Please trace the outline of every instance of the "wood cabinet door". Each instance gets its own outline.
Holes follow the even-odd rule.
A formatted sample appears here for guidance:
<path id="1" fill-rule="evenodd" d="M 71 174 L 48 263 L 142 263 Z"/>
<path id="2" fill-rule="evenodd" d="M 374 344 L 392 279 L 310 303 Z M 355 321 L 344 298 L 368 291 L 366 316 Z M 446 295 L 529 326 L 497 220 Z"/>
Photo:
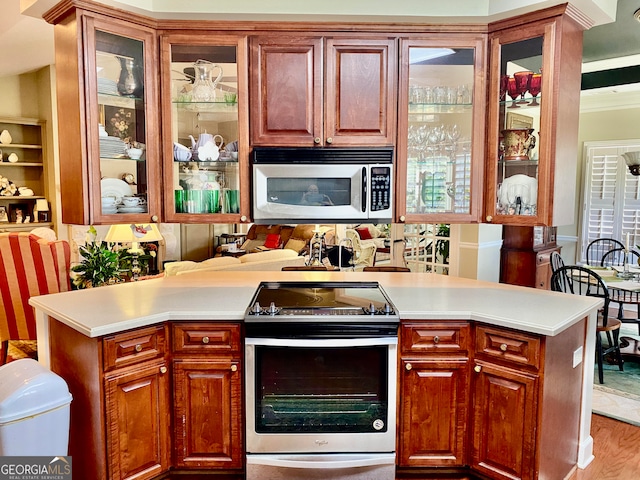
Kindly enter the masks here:
<path id="1" fill-rule="evenodd" d="M 319 144 L 322 138 L 323 86 L 323 41 L 321 37 L 313 36 L 274 36 L 256 37 L 251 40 L 251 75 L 252 81 L 250 89 L 250 135 L 252 145 L 313 146 Z"/>
<path id="2" fill-rule="evenodd" d="M 474 368 L 473 387 L 473 444 L 471 464 L 475 470 L 492 478 L 531 480 L 535 478 L 535 465 L 538 383 L 537 376 L 520 374 L 513 370 L 483 362 L 477 361 Z"/>
<path id="3" fill-rule="evenodd" d="M 395 39 L 356 39 L 330 38 L 326 41 L 326 56 L 325 119 L 323 145 L 394 145 L 395 137 L 395 125 L 396 85 L 395 72 L 397 68 Z"/>
<path id="4" fill-rule="evenodd" d="M 399 458 L 399 466 L 457 466 L 466 464 L 466 429 L 468 417 L 469 363 L 467 358 L 444 360 L 440 359 L 426 360 L 402 359 L 401 364 Z"/>
<path id="5" fill-rule="evenodd" d="M 217 360 L 174 360 L 174 417 L 175 429 L 174 440 L 174 467 L 221 468 L 242 468 L 243 448 L 242 397 L 240 361 L 222 358 Z"/>
<path id="6" fill-rule="evenodd" d="M 105 395 L 108 471 L 108 478 L 114 480 L 133 479 L 140 480 L 152 478 L 168 470 L 170 457 L 170 432 L 169 427 L 170 409 L 170 390 L 166 364 L 161 362 L 105 378 Z"/>

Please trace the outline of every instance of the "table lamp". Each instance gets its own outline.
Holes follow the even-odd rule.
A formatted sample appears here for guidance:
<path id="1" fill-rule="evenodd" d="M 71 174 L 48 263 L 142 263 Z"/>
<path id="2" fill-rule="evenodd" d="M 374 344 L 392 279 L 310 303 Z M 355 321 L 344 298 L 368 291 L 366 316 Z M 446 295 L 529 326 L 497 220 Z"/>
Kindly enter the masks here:
<path id="1" fill-rule="evenodd" d="M 160 233 L 158 227 L 154 224 L 117 224 L 111 225 L 103 241 L 114 243 L 130 243 L 132 247 L 127 251 L 132 254 L 132 281 L 137 281 L 141 270 L 139 266 L 138 259 L 139 254 L 144 253 L 139 244 L 143 242 L 152 242 L 161 241 L 163 237 Z"/>
<path id="2" fill-rule="evenodd" d="M 33 218 L 34 222 L 48 222 L 48 213 L 49 209 L 48 202 L 45 198 L 41 198 L 36 200 L 36 205 L 35 205 Z"/>

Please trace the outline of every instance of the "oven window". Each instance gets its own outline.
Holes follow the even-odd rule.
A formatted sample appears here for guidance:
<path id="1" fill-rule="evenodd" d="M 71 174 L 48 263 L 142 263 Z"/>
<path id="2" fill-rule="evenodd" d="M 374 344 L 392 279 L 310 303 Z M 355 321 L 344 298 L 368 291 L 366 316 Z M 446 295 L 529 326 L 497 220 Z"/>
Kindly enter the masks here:
<path id="1" fill-rule="evenodd" d="M 292 205 L 335 206 L 351 205 L 351 178 L 336 178 L 288 177 L 284 178 L 274 177 L 269 177 L 267 180 L 267 202 L 274 203 Z"/>
<path id="2" fill-rule="evenodd" d="M 336 432 L 385 432 L 387 428 L 388 394 L 388 346 L 374 346 L 341 348 L 319 347 L 284 347 L 256 346 L 256 432 L 261 433 Z"/>

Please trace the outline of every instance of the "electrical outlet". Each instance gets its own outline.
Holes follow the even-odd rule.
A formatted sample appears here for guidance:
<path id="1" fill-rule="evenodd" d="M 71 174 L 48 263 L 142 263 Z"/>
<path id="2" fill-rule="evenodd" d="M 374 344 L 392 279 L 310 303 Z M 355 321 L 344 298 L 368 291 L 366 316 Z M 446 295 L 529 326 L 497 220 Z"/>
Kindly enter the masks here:
<path id="1" fill-rule="evenodd" d="M 580 347 L 574 351 L 573 354 L 573 368 L 577 367 L 582 362 L 583 354 L 583 347 Z"/>

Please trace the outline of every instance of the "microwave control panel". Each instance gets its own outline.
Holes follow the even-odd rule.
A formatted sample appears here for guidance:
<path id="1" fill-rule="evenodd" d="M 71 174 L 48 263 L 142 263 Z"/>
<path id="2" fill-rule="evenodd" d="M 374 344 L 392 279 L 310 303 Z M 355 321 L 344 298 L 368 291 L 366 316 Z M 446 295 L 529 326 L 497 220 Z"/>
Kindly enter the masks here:
<path id="1" fill-rule="evenodd" d="M 391 185 L 392 181 L 391 176 L 391 166 L 376 166 L 371 168 L 371 194 L 370 207 L 371 211 L 378 211 L 390 209 L 391 195 Z"/>

